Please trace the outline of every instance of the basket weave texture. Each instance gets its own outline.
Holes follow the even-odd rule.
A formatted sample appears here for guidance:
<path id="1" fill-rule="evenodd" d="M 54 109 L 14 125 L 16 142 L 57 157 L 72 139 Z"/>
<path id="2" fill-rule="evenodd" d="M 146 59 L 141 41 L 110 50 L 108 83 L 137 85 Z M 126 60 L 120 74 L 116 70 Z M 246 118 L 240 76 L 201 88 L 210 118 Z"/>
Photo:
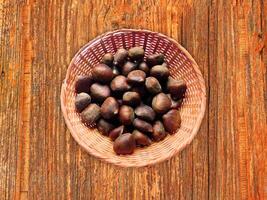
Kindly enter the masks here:
<path id="1" fill-rule="evenodd" d="M 206 93 L 204 81 L 201 73 L 196 63 L 190 54 L 179 44 L 174 40 L 162 34 L 145 30 L 122 29 L 106 33 L 96 38 L 84 46 L 73 58 L 68 68 L 66 78 L 63 83 L 61 93 L 61 107 L 67 126 L 75 140 L 90 154 L 101 159 L 113 164 L 125 167 L 138 167 L 151 165 L 169 159 L 191 142 L 198 131 L 205 112 L 206 102 Z M 108 137 L 101 135 L 95 127 L 88 128 L 82 123 L 79 115 L 75 110 L 74 102 L 75 98 L 75 78 L 79 75 L 90 74 L 92 69 L 100 60 L 104 54 L 108 52 L 115 53 L 118 48 L 123 47 L 128 49 L 134 46 L 142 46 L 145 50 L 145 56 L 155 53 L 163 53 L 169 66 L 170 73 L 173 78 L 182 78 L 186 83 L 188 88 L 180 111 L 182 120 L 181 127 L 175 134 L 169 135 L 161 142 L 154 142 L 149 147 L 141 148 L 137 148 L 132 155 L 119 156 L 114 153 L 113 148 L 113 143 Z"/>

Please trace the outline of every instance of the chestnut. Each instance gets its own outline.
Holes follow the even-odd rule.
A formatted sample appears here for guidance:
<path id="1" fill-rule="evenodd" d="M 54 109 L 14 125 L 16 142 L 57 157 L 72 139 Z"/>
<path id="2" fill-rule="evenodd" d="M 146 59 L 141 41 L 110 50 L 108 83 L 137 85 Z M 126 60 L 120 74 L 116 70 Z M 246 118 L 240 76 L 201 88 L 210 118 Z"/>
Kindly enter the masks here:
<path id="1" fill-rule="evenodd" d="M 110 139 L 114 141 L 115 139 L 121 135 L 122 135 L 122 134 L 124 131 L 124 125 L 122 125 L 120 126 L 116 128 L 115 128 L 109 132 L 109 137 L 112 138 Z"/>
<path id="2" fill-rule="evenodd" d="M 156 113 L 160 114 L 164 114 L 165 113 L 170 109 L 171 105 L 171 100 L 167 95 L 163 93 L 160 93 L 158 94 L 153 98 L 152 103 L 152 107 Z"/>
<path id="3" fill-rule="evenodd" d="M 117 101 L 114 97 L 108 97 L 108 99 L 107 97 L 101 106 L 101 116 L 105 119 L 111 119 L 115 117 L 118 113 L 119 111 L 119 105 Z"/>
<path id="4" fill-rule="evenodd" d="M 148 121 L 152 121 L 154 120 L 156 115 L 153 109 L 150 107 L 144 104 L 143 104 L 139 106 L 135 109 L 135 114 L 138 118 Z"/>
<path id="5" fill-rule="evenodd" d="M 89 93 L 90 91 L 90 86 L 91 86 L 93 82 L 92 75 L 80 75 L 76 77 L 75 89 L 77 93 L 83 93 L 81 92 Z"/>
<path id="6" fill-rule="evenodd" d="M 122 75 L 127 76 L 129 73 L 137 68 L 137 65 L 135 63 L 128 61 L 122 66 L 122 70 L 120 71 L 122 71 Z"/>
<path id="7" fill-rule="evenodd" d="M 123 48 L 119 48 L 121 49 L 118 49 L 114 56 L 113 64 L 117 66 L 122 66 L 127 59 L 128 55 L 128 51 Z"/>
<path id="8" fill-rule="evenodd" d="M 175 132 L 179 127 L 180 129 L 181 123 L 181 118 L 180 113 L 179 111 L 175 109 L 171 109 L 170 111 L 163 115 L 162 120 L 163 118 L 163 123 L 166 130 L 171 134 Z"/>
<path id="9" fill-rule="evenodd" d="M 128 74 L 127 79 L 128 83 L 132 84 L 133 85 L 139 85 L 143 83 L 144 83 L 146 76 L 145 72 L 144 72 L 141 70 L 136 70 L 132 71 Z"/>
<path id="10" fill-rule="evenodd" d="M 152 76 L 156 78 L 161 81 L 165 80 L 169 77 L 170 73 L 168 68 L 162 65 L 156 65 L 152 67 L 150 71 L 150 76 Z"/>
<path id="11" fill-rule="evenodd" d="M 162 90 L 161 86 L 159 82 L 156 78 L 152 77 L 147 77 L 149 78 L 146 78 L 145 84 L 147 91 L 148 91 L 152 94 L 157 94 L 161 92 Z"/>
<path id="12" fill-rule="evenodd" d="M 101 83 L 107 83 L 111 81 L 113 79 L 114 75 L 111 68 L 104 64 L 101 63 L 97 65 L 92 69 L 92 75 L 94 80 Z"/>
<path id="13" fill-rule="evenodd" d="M 112 91 L 118 92 L 122 92 L 126 91 L 130 89 L 130 85 L 129 85 L 125 76 L 119 75 L 117 76 L 111 81 L 110 86 Z"/>
<path id="14" fill-rule="evenodd" d="M 101 63 L 105 64 L 110 67 L 112 67 L 113 62 L 114 58 L 113 54 L 111 53 L 107 53 L 102 57 L 101 62 Z"/>
<path id="15" fill-rule="evenodd" d="M 174 100 L 172 100 L 172 103 L 171 108 L 174 109 L 178 109 L 182 106 L 183 100 L 184 99 L 180 99 L 176 101 Z"/>
<path id="16" fill-rule="evenodd" d="M 129 91 L 125 93 L 124 92 L 123 99 L 123 103 L 127 105 L 133 106 L 134 107 L 140 104 L 141 100 L 139 93 L 130 91 Z"/>
<path id="17" fill-rule="evenodd" d="M 132 124 L 133 120 L 134 122 L 134 117 L 135 117 L 133 108 L 130 108 L 132 107 L 126 105 L 122 105 L 120 108 L 119 113 L 119 118 L 121 123 L 125 125 L 129 125 Z"/>
<path id="18" fill-rule="evenodd" d="M 165 62 L 164 61 L 161 65 L 168 68 L 168 64 Z"/>
<path id="19" fill-rule="evenodd" d="M 164 126 L 161 121 L 160 122 L 159 120 L 155 122 L 153 126 L 153 131 L 152 136 L 155 141 L 159 141 L 163 139 L 167 136 L 167 134 L 165 130 Z"/>
<path id="20" fill-rule="evenodd" d="M 134 61 L 139 61 L 143 59 L 144 57 L 144 53 L 145 53 L 143 48 L 139 46 L 138 47 L 134 47 L 130 48 L 128 52 L 129 52 L 129 58 Z"/>
<path id="21" fill-rule="evenodd" d="M 127 154 L 131 154 L 133 153 L 136 146 L 135 140 L 132 134 L 128 133 L 127 133 L 120 135 L 114 142 L 113 149 L 115 152 L 115 153 L 119 155 L 120 154 L 124 155 Z"/>
<path id="22" fill-rule="evenodd" d="M 136 145 L 143 146 L 149 146 L 152 142 L 148 136 L 137 130 L 134 130 L 132 133 L 133 136 L 135 140 L 136 144 Z"/>
<path id="23" fill-rule="evenodd" d="M 147 122 L 143 120 L 136 118 L 135 120 L 134 118 L 133 125 L 134 127 L 140 131 L 148 133 L 152 133 L 153 132 L 153 128 L 152 128 L 151 124 L 150 124 Z"/>
<path id="24" fill-rule="evenodd" d="M 103 135 L 108 136 L 110 131 L 114 129 L 114 125 L 111 123 L 107 121 L 102 118 L 97 122 L 97 127 L 98 129 Z"/>
<path id="25" fill-rule="evenodd" d="M 181 107 L 183 100 L 184 99 L 174 100 L 169 93 L 168 95 L 167 93 L 167 95 L 171 100 L 171 109 L 179 109 Z"/>
<path id="26" fill-rule="evenodd" d="M 106 98 L 110 96 L 110 90 L 108 86 L 107 85 L 103 85 L 98 83 L 94 83 L 90 88 L 91 96 L 94 101 L 99 102 L 103 102 Z"/>
<path id="27" fill-rule="evenodd" d="M 94 123 L 99 119 L 101 115 L 100 114 L 100 107 L 96 104 L 91 104 L 88 106 L 82 111 L 81 116 L 82 122 L 88 124 L 86 125 L 90 125 Z"/>
<path id="28" fill-rule="evenodd" d="M 147 64 L 151 67 L 157 65 L 161 65 L 164 61 L 164 55 L 160 53 L 156 54 L 154 54 L 147 56 L 147 60 L 146 58 Z"/>
<path id="29" fill-rule="evenodd" d="M 80 112 L 86 108 L 91 102 L 91 98 L 90 95 L 89 95 L 86 93 L 81 93 L 77 94 L 77 95 L 75 99 L 75 106 L 77 111 Z"/>
<path id="30" fill-rule="evenodd" d="M 169 77 L 167 83 L 167 89 L 168 91 L 171 95 L 173 99 L 178 100 L 182 98 L 183 98 L 187 88 L 186 83 L 182 80 L 181 79 L 177 80 L 176 80 L 171 77 Z"/>
<path id="31" fill-rule="evenodd" d="M 145 62 L 141 62 L 138 67 L 138 69 L 143 71 L 147 74 L 145 75 L 148 75 L 150 71 L 150 69 L 146 63 Z"/>

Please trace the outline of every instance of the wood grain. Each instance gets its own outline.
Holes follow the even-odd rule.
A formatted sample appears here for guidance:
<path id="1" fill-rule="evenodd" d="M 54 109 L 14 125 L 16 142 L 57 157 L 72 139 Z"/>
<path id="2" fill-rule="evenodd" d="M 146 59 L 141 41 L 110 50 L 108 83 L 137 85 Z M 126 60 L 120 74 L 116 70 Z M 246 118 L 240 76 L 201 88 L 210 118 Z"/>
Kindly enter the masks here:
<path id="1" fill-rule="evenodd" d="M 267 77 L 266 73 L 267 59 L 267 1 L 261 0 L 240 1 L 186 0 L 179 1 L 147 0 L 90 1 L 86 0 L 44 1 L 24 0 L 0 0 L 0 174 L 0 199 L 165 199 L 264 199 L 267 195 L 266 153 L 267 135 Z M 60 108 L 60 88 L 70 60 L 81 47 L 99 34 L 120 28 L 142 28 L 160 32 L 174 38 L 190 52 L 199 65 L 206 82 L 208 98 L 207 110 L 200 130 L 194 141 L 179 154 L 170 160 L 150 167 L 135 169 L 123 169 L 98 160 L 84 152 L 74 141 L 66 127 Z"/>

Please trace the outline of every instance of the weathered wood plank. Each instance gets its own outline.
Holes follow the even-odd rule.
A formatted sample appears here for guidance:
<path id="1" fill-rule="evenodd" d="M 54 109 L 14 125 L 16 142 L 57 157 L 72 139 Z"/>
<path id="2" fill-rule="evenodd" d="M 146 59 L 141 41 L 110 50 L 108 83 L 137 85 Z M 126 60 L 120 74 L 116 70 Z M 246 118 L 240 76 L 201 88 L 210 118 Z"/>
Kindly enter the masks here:
<path id="1" fill-rule="evenodd" d="M 217 56 L 218 43 L 217 45 L 218 22 L 217 18 L 218 14 L 218 7 L 216 2 L 211 2 L 209 6 L 209 35 L 208 33 L 209 41 L 208 45 L 209 65 L 209 71 L 208 90 L 209 88 L 208 97 L 208 116 L 209 120 L 208 124 L 209 128 L 208 133 L 208 153 L 209 161 L 208 168 L 209 166 L 208 172 L 209 176 L 208 180 L 209 190 L 208 194 L 209 199 L 217 199 L 221 195 L 216 192 L 217 173 L 216 171 L 217 155 L 217 139 L 216 135 L 217 131 L 217 125 L 216 121 L 218 117 L 217 103 L 218 99 L 218 92 L 217 88 L 219 80 L 217 78 L 217 65 L 218 59 L 217 61 L 218 54 Z"/>
<path id="2" fill-rule="evenodd" d="M 19 5 L 16 4 L 16 1 L 1 1 L 0 4 L 0 126 L 1 130 L 0 135 L 0 199 L 13 199 L 15 195 L 17 181 L 17 166 L 20 164 L 17 162 L 18 156 L 19 137 L 18 133 L 20 128 L 20 114 L 21 108 L 20 101 L 20 96 L 21 82 L 23 75 L 21 63 L 21 34 L 20 36 L 21 27 L 19 23 L 20 17 Z"/>
<path id="3" fill-rule="evenodd" d="M 209 113 L 210 126 L 209 135 L 209 149 L 214 151 L 209 151 L 209 197 L 212 199 L 229 199 L 230 197 L 234 199 L 264 199 L 263 181 L 264 173 L 264 156 L 260 152 L 264 152 L 264 141 L 266 141 L 266 110 L 263 112 L 266 102 L 263 95 L 266 90 L 264 85 L 266 73 L 266 65 L 264 66 L 260 53 L 255 50 L 262 48 L 261 39 L 257 39 L 259 33 L 261 33 L 262 25 L 260 22 L 262 9 L 263 4 L 259 1 L 252 1 L 248 2 L 230 2 L 222 3 L 212 2 L 210 16 L 210 95 L 209 102 L 210 106 Z M 257 162 L 261 159 L 261 163 Z M 259 151 L 254 148 L 257 147 Z"/>

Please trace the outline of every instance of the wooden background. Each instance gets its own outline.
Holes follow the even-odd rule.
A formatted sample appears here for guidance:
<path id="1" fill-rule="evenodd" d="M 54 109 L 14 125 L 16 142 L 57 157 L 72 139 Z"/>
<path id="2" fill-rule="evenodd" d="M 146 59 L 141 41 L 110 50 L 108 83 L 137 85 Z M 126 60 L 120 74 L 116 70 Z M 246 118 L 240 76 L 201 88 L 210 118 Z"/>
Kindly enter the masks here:
<path id="1" fill-rule="evenodd" d="M 120 199 L 124 200 L 159 199 L 264 199 L 267 194 L 267 151 L 267 77 L 266 73 L 267 59 L 267 1 L 263 0 L 238 1 L 186 0 L 175 1 L 171 0 L 92 0 L 0 0 L 0 199 Z M 175 39 L 189 51 L 198 63 L 205 78 L 208 98 L 206 113 L 200 131 L 191 144 L 171 160 L 151 167 L 135 169 L 122 169 L 95 159 L 82 150 L 73 139 L 66 127 L 60 108 L 60 89 L 70 60 L 81 47 L 99 34 L 119 28 L 143 28 L 163 33 Z"/>

